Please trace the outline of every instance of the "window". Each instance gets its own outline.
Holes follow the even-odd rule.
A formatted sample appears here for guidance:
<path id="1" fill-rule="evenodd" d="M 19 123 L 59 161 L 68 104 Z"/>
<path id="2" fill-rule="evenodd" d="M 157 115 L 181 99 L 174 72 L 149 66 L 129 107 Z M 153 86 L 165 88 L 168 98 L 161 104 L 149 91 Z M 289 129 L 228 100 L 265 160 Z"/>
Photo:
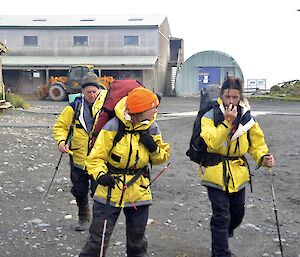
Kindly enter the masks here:
<path id="1" fill-rule="evenodd" d="M 24 46 L 37 46 L 38 44 L 38 37 L 36 36 L 24 36 Z"/>
<path id="2" fill-rule="evenodd" d="M 88 36 L 74 36 L 74 46 L 87 46 L 88 44 Z"/>
<path id="3" fill-rule="evenodd" d="M 124 43 L 125 47 L 127 45 L 134 45 L 138 46 L 139 44 L 139 36 L 124 36 Z"/>

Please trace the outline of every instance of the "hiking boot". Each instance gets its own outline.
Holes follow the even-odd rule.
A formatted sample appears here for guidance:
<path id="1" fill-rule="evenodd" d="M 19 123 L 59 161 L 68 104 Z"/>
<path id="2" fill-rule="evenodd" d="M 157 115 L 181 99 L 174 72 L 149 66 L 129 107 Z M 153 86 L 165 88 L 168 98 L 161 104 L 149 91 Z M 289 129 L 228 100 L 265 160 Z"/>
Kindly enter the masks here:
<path id="1" fill-rule="evenodd" d="M 82 207 L 79 206 L 78 217 L 78 224 L 75 225 L 74 230 L 77 231 L 83 231 L 88 229 L 88 227 L 90 219 L 90 212 L 89 205 Z"/>

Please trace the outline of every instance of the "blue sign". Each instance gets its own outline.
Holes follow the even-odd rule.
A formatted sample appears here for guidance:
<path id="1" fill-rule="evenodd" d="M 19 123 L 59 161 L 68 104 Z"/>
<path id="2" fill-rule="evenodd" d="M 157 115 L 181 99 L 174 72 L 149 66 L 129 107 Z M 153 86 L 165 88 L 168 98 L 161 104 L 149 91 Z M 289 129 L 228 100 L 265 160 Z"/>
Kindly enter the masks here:
<path id="1" fill-rule="evenodd" d="M 220 84 L 220 67 L 199 67 L 199 91 L 208 85 L 213 84 Z"/>

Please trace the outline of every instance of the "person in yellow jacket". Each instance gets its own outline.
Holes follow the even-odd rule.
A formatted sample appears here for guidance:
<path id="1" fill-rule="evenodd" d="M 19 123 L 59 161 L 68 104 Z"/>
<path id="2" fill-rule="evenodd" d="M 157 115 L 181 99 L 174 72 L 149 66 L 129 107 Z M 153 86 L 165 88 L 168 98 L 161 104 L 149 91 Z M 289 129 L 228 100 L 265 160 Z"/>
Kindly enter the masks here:
<path id="1" fill-rule="evenodd" d="M 249 105 L 247 101 L 243 96 L 243 85 L 240 79 L 233 77 L 227 77 L 222 85 L 218 106 L 207 112 L 201 119 L 201 136 L 207 145 L 207 155 L 204 164 L 204 171 L 201 175 L 202 179 L 202 185 L 206 186 L 212 209 L 212 215 L 210 224 L 212 239 L 212 257 L 228 257 L 232 256 L 228 244 L 228 238 L 233 237 L 234 229 L 238 227 L 242 221 L 245 209 L 245 187 L 250 182 L 250 176 L 247 162 L 244 156 L 248 152 L 259 166 L 272 167 L 275 163 L 274 157 L 270 154 L 266 144 L 263 132 L 258 123 L 251 114 Z"/>
<path id="2" fill-rule="evenodd" d="M 73 228 L 77 231 L 82 231 L 86 229 L 90 218 L 90 213 L 88 201 L 88 196 L 90 185 L 93 192 L 92 185 L 93 181 L 90 182 L 91 177 L 87 173 L 85 166 L 85 161 L 88 154 L 88 150 L 89 136 L 92 132 L 96 118 L 102 107 L 107 91 L 99 82 L 97 75 L 93 73 L 88 73 L 83 79 L 81 87 L 82 91 L 81 97 L 77 98 L 67 106 L 62 111 L 53 127 L 54 138 L 58 144 L 58 147 L 61 153 L 70 153 L 70 161 L 71 171 L 70 176 L 72 184 L 71 192 L 75 198 L 78 208 L 78 224 Z M 71 142 L 66 142 L 67 138 L 71 138 Z"/>
<path id="3" fill-rule="evenodd" d="M 104 256 L 112 233 L 116 222 L 122 209 L 126 217 L 127 257 L 144 257 L 148 256 L 147 249 L 147 241 L 145 237 L 145 230 L 148 218 L 149 206 L 152 202 L 152 194 L 149 186 L 150 178 L 148 164 L 156 165 L 164 163 L 169 158 L 170 152 L 169 144 L 164 142 L 157 123 L 155 122 L 159 101 L 156 94 L 145 88 L 139 87 L 130 92 L 128 96 L 120 100 L 115 108 L 116 116 L 107 122 L 99 134 L 92 150 L 86 161 L 86 165 L 88 172 L 99 184 L 94 195 L 93 219 L 90 228 L 90 236 L 79 257 L 98 257 L 101 249 L 103 249 L 102 256 Z M 103 232 L 105 221 L 107 219 L 107 226 L 105 234 L 105 240 L 102 241 Z M 116 140 L 116 138 L 122 129 L 121 137 Z"/>

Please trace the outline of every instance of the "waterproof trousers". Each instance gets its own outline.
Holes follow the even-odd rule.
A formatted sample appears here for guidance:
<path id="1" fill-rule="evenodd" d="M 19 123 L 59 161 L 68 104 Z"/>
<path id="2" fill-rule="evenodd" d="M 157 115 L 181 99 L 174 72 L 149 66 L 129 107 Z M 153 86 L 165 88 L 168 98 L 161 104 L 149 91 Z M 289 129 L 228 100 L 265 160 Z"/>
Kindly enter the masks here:
<path id="1" fill-rule="evenodd" d="M 93 219 L 89 230 L 90 234 L 86 244 L 83 249 L 79 256 L 80 257 L 99 257 L 100 253 L 104 223 L 105 219 L 107 219 L 107 224 L 104 242 L 104 252 L 103 257 L 105 255 L 109 242 L 111 236 L 117 220 L 122 209 L 123 208 L 118 207 L 114 207 L 110 206 L 94 201 L 93 210 Z M 137 206 L 137 211 L 132 207 L 124 207 L 123 209 L 126 219 L 126 239 L 127 257 L 147 257 L 149 256 L 147 252 L 148 245 L 145 236 L 145 231 L 148 219 L 149 209 L 149 205 L 142 206 Z"/>
<path id="2" fill-rule="evenodd" d="M 212 215 L 210 225 L 211 229 L 212 243 L 212 257 L 230 257 L 231 253 L 229 249 L 228 238 L 233 236 L 234 229 L 238 227 L 241 223 L 243 219 L 245 210 L 245 188 L 235 193 L 230 193 L 211 187 L 207 187 L 208 196 L 211 202 L 212 210 Z"/>
<path id="3" fill-rule="evenodd" d="M 75 197 L 78 207 L 86 207 L 88 204 L 88 197 L 89 189 L 91 189 L 91 197 L 95 191 L 94 185 L 95 181 L 88 175 L 86 171 L 76 167 L 72 166 L 71 167 L 71 172 L 70 177 L 72 184 L 71 192 L 74 197 Z"/>

